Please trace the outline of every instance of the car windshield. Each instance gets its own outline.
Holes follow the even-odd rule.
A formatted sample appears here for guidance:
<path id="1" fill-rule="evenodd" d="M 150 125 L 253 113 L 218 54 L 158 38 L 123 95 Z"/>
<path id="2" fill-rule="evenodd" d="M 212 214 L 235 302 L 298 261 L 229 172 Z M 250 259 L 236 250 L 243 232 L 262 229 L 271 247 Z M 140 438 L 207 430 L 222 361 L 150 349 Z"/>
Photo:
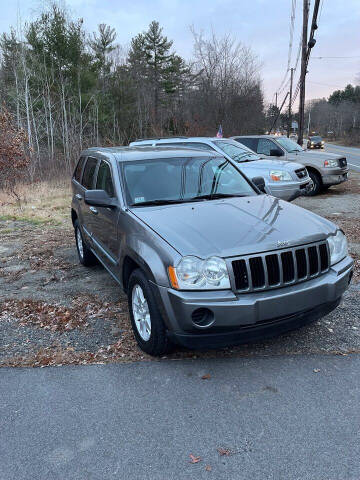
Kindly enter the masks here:
<path id="1" fill-rule="evenodd" d="M 316 142 L 318 142 L 322 140 L 322 137 L 318 136 L 314 136 L 310 137 L 310 140 Z"/>
<path id="2" fill-rule="evenodd" d="M 225 158 L 201 156 L 203 157 L 152 159 L 139 161 L 123 162 L 122 172 L 128 204 L 134 206 L 201 201 L 219 198 L 256 195 L 255 191 L 241 173 Z"/>
<path id="3" fill-rule="evenodd" d="M 241 162 L 258 160 L 260 157 L 249 149 L 244 146 L 240 145 L 238 142 L 234 143 L 230 141 L 222 140 L 217 141 L 212 142 L 222 150 L 225 154 L 229 156 L 232 160 Z"/>
<path id="4" fill-rule="evenodd" d="M 288 152 L 304 151 L 303 150 L 303 148 L 295 142 L 289 138 L 285 137 L 281 137 L 276 139 L 276 141 Z"/>

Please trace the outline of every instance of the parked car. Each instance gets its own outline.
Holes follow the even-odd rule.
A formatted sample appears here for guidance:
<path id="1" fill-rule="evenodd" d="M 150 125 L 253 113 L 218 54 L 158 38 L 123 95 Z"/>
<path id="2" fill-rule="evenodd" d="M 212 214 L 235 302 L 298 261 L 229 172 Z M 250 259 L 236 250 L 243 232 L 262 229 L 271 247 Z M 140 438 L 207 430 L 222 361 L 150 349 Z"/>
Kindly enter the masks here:
<path id="1" fill-rule="evenodd" d="M 320 148 L 324 148 L 324 142 L 321 136 L 310 136 L 307 140 L 307 148 L 310 149 Z"/>
<path id="2" fill-rule="evenodd" d="M 292 201 L 299 196 L 304 194 L 312 189 L 312 183 L 307 171 L 303 165 L 293 163 L 286 161 L 263 159 L 244 145 L 240 145 L 235 140 L 206 137 L 173 137 L 169 138 L 143 139 L 131 143 L 130 146 L 166 146 L 187 147 L 210 151 L 215 151 L 221 154 L 226 158 L 238 163 L 242 171 L 250 179 L 261 175 L 265 181 L 265 188 L 266 192 L 274 196 L 288 201 Z"/>
<path id="3" fill-rule="evenodd" d="M 80 263 L 88 266 L 98 259 L 127 293 L 132 327 L 139 346 L 150 355 L 163 355 L 174 342 L 190 348 L 226 346 L 260 339 L 293 329 L 322 317 L 337 306 L 352 277 L 353 261 L 348 255 L 345 235 L 335 224 L 295 205 L 260 192 L 242 173 L 238 166 L 215 152 L 185 149 L 143 147 L 139 148 L 91 148 L 82 153 L 72 179 L 73 194 L 71 215 Z"/>
<path id="4" fill-rule="evenodd" d="M 347 161 L 345 157 L 327 152 L 313 152 L 305 150 L 294 141 L 284 136 L 278 137 L 271 135 L 251 135 L 247 136 L 241 136 L 231 137 L 235 140 L 238 141 L 260 155 L 269 158 L 283 158 L 288 161 L 293 161 L 301 164 L 305 166 L 313 183 L 313 188 L 305 193 L 312 196 L 317 194 L 333 185 L 340 184 L 348 179 L 348 170 Z"/>

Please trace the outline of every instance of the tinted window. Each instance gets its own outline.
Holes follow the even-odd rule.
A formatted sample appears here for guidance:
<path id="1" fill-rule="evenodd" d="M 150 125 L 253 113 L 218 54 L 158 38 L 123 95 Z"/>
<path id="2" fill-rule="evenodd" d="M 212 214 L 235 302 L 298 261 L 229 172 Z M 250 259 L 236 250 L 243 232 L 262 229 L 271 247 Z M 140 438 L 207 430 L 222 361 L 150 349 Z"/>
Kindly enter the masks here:
<path id="1" fill-rule="evenodd" d="M 97 176 L 96 189 L 105 190 L 108 194 L 110 197 L 114 197 L 114 191 L 110 167 L 108 163 L 104 161 L 101 161 Z"/>
<path id="2" fill-rule="evenodd" d="M 257 151 L 258 138 L 247 138 L 241 137 L 239 138 L 233 139 L 235 140 L 249 148 L 255 152 Z"/>
<path id="3" fill-rule="evenodd" d="M 266 155 L 270 155 L 270 150 L 273 149 L 277 149 L 276 145 L 271 140 L 264 138 L 260 138 L 258 142 L 257 153 Z"/>
<path id="4" fill-rule="evenodd" d="M 81 177 L 81 175 L 83 167 L 86 157 L 80 157 L 80 158 L 76 167 L 74 174 L 74 179 L 80 183 Z"/>
<path id="5" fill-rule="evenodd" d="M 83 174 L 82 181 L 82 185 L 87 189 L 93 189 L 94 177 L 95 172 L 97 164 L 97 159 L 90 157 L 88 157 Z"/>
<path id="6" fill-rule="evenodd" d="M 139 205 L 145 202 L 161 201 L 165 200 L 183 202 L 194 200 L 197 196 L 217 194 L 240 196 L 255 195 L 254 191 L 239 171 L 227 160 L 222 158 L 210 157 L 161 159 L 146 160 L 137 162 L 133 161 L 123 164 L 123 170 L 128 202 L 131 205 Z"/>

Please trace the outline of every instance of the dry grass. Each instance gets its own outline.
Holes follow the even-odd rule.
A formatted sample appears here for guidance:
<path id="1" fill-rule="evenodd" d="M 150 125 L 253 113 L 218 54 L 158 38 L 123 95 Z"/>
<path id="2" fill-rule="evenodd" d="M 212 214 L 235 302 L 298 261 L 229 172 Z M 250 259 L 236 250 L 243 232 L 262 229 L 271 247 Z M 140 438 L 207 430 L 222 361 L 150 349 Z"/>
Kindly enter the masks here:
<path id="1" fill-rule="evenodd" d="M 20 206 L 4 192 L 0 191 L 0 221 L 24 221 L 36 225 L 44 225 L 48 224 L 59 225 L 69 223 L 69 212 L 71 200 L 71 195 L 70 182 L 43 182 L 30 185 L 20 185 L 18 191 L 22 200 Z M 7 228 L 7 224 L 3 224 L 3 228 Z"/>

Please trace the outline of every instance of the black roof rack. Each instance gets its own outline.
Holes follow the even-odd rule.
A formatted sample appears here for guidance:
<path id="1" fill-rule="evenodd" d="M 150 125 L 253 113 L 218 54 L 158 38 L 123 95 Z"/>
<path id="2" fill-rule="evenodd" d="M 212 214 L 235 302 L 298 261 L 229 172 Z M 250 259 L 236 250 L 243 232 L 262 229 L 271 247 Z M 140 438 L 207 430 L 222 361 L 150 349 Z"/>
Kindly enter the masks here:
<path id="1" fill-rule="evenodd" d="M 187 139 L 190 137 L 184 136 L 171 136 L 169 137 L 152 137 L 142 138 L 138 138 L 134 141 L 140 141 L 153 140 L 170 139 Z"/>

